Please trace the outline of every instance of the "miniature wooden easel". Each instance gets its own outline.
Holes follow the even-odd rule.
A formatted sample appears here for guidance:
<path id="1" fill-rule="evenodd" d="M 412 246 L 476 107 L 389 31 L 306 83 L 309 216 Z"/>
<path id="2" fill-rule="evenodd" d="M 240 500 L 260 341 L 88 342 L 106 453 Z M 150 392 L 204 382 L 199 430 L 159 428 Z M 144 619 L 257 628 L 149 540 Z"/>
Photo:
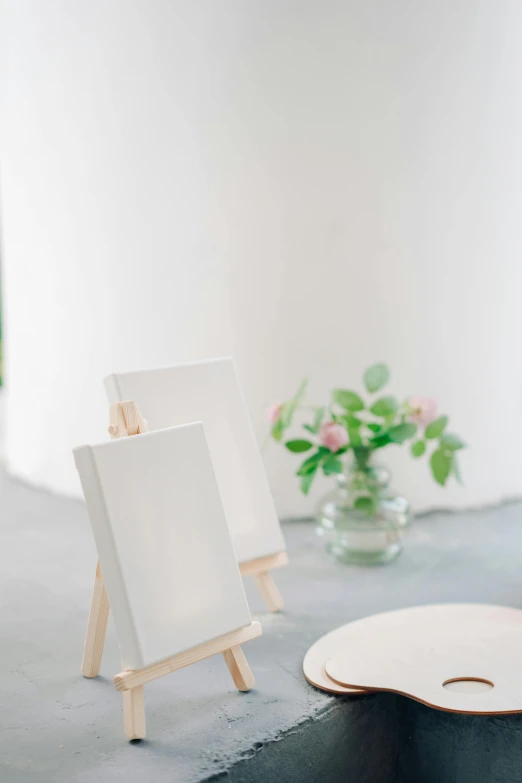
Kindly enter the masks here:
<path id="1" fill-rule="evenodd" d="M 240 645 L 261 635 L 261 625 L 253 621 L 250 626 L 229 633 L 142 669 L 123 671 L 114 677 L 115 688 L 123 693 L 124 728 L 126 736 L 131 740 L 144 738 L 146 733 L 143 684 L 218 653 L 222 653 L 235 685 L 240 691 L 249 691 L 254 685 L 254 679 Z M 99 674 L 105 639 L 109 612 L 109 604 L 100 565 L 98 561 L 92 597 L 81 671 L 85 677 L 92 678 Z M 140 434 L 148 431 L 146 423 L 133 400 L 110 405 L 110 421 L 109 432 L 112 438 L 116 438 Z"/>
<path id="2" fill-rule="evenodd" d="M 280 593 L 270 573 L 271 570 L 288 564 L 288 558 L 287 553 L 283 551 L 275 554 L 245 562 L 239 565 L 240 572 L 242 576 L 252 575 L 261 595 L 266 604 L 269 611 L 274 612 L 279 611 L 284 607 L 284 602 Z"/>
<path id="3" fill-rule="evenodd" d="M 219 437 L 212 430 L 220 431 L 222 425 L 216 426 L 217 419 L 224 420 L 232 433 L 238 427 L 251 429 L 247 410 L 244 403 L 232 360 L 228 358 L 191 363 L 187 365 L 139 372 L 112 374 L 104 380 L 110 403 L 131 399 L 136 400 L 145 416 L 154 416 L 154 429 L 161 429 L 191 421 L 202 421 L 208 429 L 210 446 Z M 255 440 L 251 431 L 245 432 L 236 445 L 228 447 L 234 459 L 247 460 L 246 480 L 259 497 L 253 504 L 261 518 L 255 520 L 256 526 L 265 528 L 258 530 L 254 547 L 246 557 L 244 550 L 248 537 L 239 543 L 238 550 L 243 550 L 238 561 L 242 576 L 252 576 L 269 611 L 275 612 L 283 608 L 283 600 L 272 578 L 271 571 L 287 564 L 288 560 L 280 531 L 273 529 L 279 524 L 263 474 L 263 469 L 256 451 Z M 239 513 L 243 513 L 232 502 L 230 519 L 233 542 L 236 528 L 241 536 Z M 215 466 L 217 474 L 229 473 L 226 453 L 219 449 Z M 223 498 L 227 507 L 226 495 L 235 491 L 229 474 L 223 481 Z M 231 413 L 225 399 L 233 399 L 237 412 Z M 193 389 L 198 402 L 188 402 L 189 388 Z M 213 383 L 217 384 L 215 390 L 210 389 Z"/>

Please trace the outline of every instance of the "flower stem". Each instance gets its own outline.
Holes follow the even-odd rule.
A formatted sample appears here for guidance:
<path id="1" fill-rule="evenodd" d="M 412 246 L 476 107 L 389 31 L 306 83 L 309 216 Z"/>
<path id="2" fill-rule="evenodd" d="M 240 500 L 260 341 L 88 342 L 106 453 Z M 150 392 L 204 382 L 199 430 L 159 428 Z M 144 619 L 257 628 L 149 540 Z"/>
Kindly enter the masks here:
<path id="1" fill-rule="evenodd" d="M 365 472 L 368 468 L 369 464 L 373 451 L 372 447 L 366 446 L 360 446 L 353 448 L 354 458 L 358 471 Z"/>

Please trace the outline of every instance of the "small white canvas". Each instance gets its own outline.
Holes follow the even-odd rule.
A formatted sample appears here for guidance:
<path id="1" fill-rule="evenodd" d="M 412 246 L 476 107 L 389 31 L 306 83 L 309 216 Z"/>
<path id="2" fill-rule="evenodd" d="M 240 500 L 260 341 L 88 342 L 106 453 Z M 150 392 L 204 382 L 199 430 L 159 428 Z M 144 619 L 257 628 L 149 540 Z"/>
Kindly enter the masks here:
<path id="1" fill-rule="evenodd" d="M 187 425 L 120 439 L 92 446 L 81 446 L 74 451 L 98 551 L 101 568 L 116 626 L 124 669 L 139 669 L 251 624 L 251 619 L 202 424 L 198 422 Z"/>
<path id="2" fill-rule="evenodd" d="M 168 368 L 114 374 L 105 379 L 109 403 L 134 400 L 147 422 L 150 431 L 194 421 L 203 422 L 226 516 L 239 564 L 284 551 L 286 547 L 246 405 L 231 357 L 179 365 Z"/>

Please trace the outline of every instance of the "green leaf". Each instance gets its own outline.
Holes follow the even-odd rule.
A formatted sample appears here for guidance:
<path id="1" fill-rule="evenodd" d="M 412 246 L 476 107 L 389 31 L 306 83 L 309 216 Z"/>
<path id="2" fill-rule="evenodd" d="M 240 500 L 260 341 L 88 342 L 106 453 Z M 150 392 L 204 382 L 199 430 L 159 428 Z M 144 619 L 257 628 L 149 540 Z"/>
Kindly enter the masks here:
<path id="1" fill-rule="evenodd" d="M 364 409 L 364 403 L 361 397 L 356 393 L 352 391 L 340 389 L 333 390 L 333 400 L 346 410 L 353 412 L 356 412 Z"/>
<path id="2" fill-rule="evenodd" d="M 364 382 L 367 390 L 371 393 L 375 393 L 385 386 L 389 379 L 390 373 L 386 364 L 382 363 L 378 363 L 373 365 L 366 370 L 364 374 Z"/>
<path id="3" fill-rule="evenodd" d="M 338 474 L 343 473 L 344 469 L 342 461 L 335 455 L 332 455 L 324 461 L 323 466 L 323 471 L 325 475 Z"/>
<path id="4" fill-rule="evenodd" d="M 299 453 L 307 451 L 313 447 L 313 444 L 309 441 L 301 439 L 286 441 L 285 445 L 288 450 L 295 453 Z"/>
<path id="5" fill-rule="evenodd" d="M 374 449 L 382 448 L 391 443 L 392 441 L 388 430 L 379 433 L 369 440 L 371 445 Z"/>
<path id="6" fill-rule="evenodd" d="M 330 455 L 332 453 L 326 449 L 326 454 L 323 452 L 318 450 L 317 452 L 308 458 L 302 463 L 297 472 L 297 476 L 303 476 L 315 471 L 319 465 L 326 455 Z"/>
<path id="7" fill-rule="evenodd" d="M 308 379 L 306 378 L 302 380 L 294 397 L 294 401 L 298 404 L 302 403 L 307 387 L 308 383 Z"/>
<path id="8" fill-rule="evenodd" d="M 301 383 L 296 393 L 292 399 L 284 403 L 282 407 L 281 419 L 283 430 L 286 429 L 291 425 L 293 417 L 304 396 L 308 382 L 305 378 Z"/>
<path id="9" fill-rule="evenodd" d="M 375 509 L 375 503 L 373 498 L 369 496 L 360 496 L 355 500 L 354 504 L 354 508 L 358 510 L 363 511 L 370 515 L 374 513 Z"/>
<path id="10" fill-rule="evenodd" d="M 459 467 L 457 454 L 453 452 L 451 456 L 451 469 L 454 476 L 459 485 L 463 485 L 462 477 L 461 476 Z"/>
<path id="11" fill-rule="evenodd" d="M 384 417 L 391 416 L 397 412 L 399 405 L 398 401 L 393 396 L 388 396 L 377 399 L 370 409 L 370 410 L 375 416 Z"/>
<path id="12" fill-rule="evenodd" d="M 395 443 L 402 444 L 406 440 L 414 436 L 417 430 L 417 425 L 412 423 L 404 422 L 389 429 L 388 434 L 391 441 Z"/>
<path id="13" fill-rule="evenodd" d="M 439 443 L 440 447 L 446 450 L 455 451 L 465 448 L 465 444 L 456 434 L 450 433 L 443 433 L 440 439 Z"/>
<path id="14" fill-rule="evenodd" d="M 426 450 L 426 444 L 424 440 L 418 440 L 412 444 L 411 448 L 411 452 L 412 456 L 417 458 L 422 456 Z"/>
<path id="15" fill-rule="evenodd" d="M 323 419 L 325 414 L 325 407 L 320 407 L 316 409 L 315 414 L 313 427 L 315 432 L 318 433 Z"/>
<path id="16" fill-rule="evenodd" d="M 317 471 L 317 465 L 316 468 L 311 472 L 305 475 L 301 476 L 300 481 L 300 487 L 303 494 L 307 495 L 309 491 Z"/>
<path id="17" fill-rule="evenodd" d="M 278 422 L 275 422 L 281 424 L 283 430 L 288 427 L 291 423 L 292 416 L 291 407 L 291 401 L 287 401 L 282 404 L 280 418 Z"/>
<path id="18" fill-rule="evenodd" d="M 431 456 L 430 461 L 431 470 L 434 478 L 440 485 L 444 486 L 450 474 L 452 463 L 452 455 L 446 453 L 441 449 L 436 449 Z"/>
<path id="19" fill-rule="evenodd" d="M 427 426 L 425 432 L 425 437 L 429 439 L 434 439 L 440 437 L 448 422 L 448 416 L 441 416 L 436 419 Z"/>
<path id="20" fill-rule="evenodd" d="M 313 424 L 303 424 L 304 429 L 308 431 L 313 434 L 318 434 L 326 410 L 323 406 L 315 409 L 314 415 L 314 419 Z"/>
<path id="21" fill-rule="evenodd" d="M 328 448 L 324 446 L 319 446 L 318 449 L 318 455 L 325 457 L 326 456 L 330 456 L 332 453 L 329 448 Z M 341 448 L 337 453 L 338 454 L 342 452 Z"/>
<path id="22" fill-rule="evenodd" d="M 382 430 L 382 425 L 374 423 L 369 423 L 366 425 L 368 429 L 374 433 L 378 433 Z"/>
<path id="23" fill-rule="evenodd" d="M 277 441 L 280 442 L 282 438 L 284 431 L 283 423 L 280 418 L 272 427 L 271 433 L 273 438 Z"/>

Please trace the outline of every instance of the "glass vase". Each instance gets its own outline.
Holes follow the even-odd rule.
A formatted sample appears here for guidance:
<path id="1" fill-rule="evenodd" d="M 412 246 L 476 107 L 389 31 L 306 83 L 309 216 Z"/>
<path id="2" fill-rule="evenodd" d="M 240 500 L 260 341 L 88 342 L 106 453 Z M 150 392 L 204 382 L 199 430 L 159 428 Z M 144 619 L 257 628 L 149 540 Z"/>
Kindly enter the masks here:
<path id="1" fill-rule="evenodd" d="M 339 562 L 369 565 L 389 562 L 398 556 L 402 549 L 402 538 L 411 518 L 410 503 L 389 488 L 391 474 L 386 468 L 367 458 L 358 462 L 354 460 L 346 466 L 345 473 L 336 475 L 337 487 L 322 498 L 317 508 L 317 534 L 323 538 L 328 552 Z"/>

